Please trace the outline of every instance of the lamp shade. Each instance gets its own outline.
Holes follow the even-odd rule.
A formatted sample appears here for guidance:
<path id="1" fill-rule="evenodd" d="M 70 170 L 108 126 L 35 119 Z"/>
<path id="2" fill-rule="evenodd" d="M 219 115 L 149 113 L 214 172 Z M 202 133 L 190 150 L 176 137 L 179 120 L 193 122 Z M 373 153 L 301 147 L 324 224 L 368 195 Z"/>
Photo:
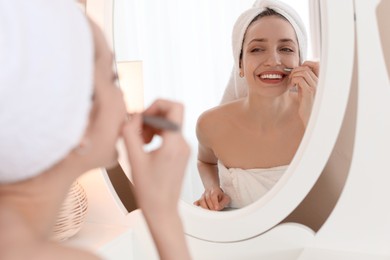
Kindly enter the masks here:
<path id="1" fill-rule="evenodd" d="M 143 78 L 142 61 L 117 61 L 117 67 L 119 82 L 119 84 L 123 92 L 126 105 L 129 113 L 142 112 L 144 108 Z"/>

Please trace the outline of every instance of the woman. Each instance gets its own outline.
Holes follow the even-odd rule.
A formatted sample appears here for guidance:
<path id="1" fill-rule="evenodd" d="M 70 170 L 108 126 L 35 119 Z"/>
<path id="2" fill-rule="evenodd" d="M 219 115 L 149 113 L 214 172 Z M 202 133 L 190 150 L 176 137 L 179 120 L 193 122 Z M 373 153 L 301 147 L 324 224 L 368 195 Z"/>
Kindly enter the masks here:
<path id="1" fill-rule="evenodd" d="M 98 259 L 92 253 L 65 247 L 49 241 L 53 225 L 56 221 L 58 211 L 72 183 L 83 173 L 93 168 L 113 166 L 117 160 L 116 144 L 119 138 L 124 138 L 131 166 L 137 201 L 143 212 L 157 247 L 161 259 L 190 259 L 185 241 L 183 229 L 177 210 L 177 204 L 184 172 L 189 154 L 189 148 L 179 131 L 159 133 L 164 141 L 160 148 L 150 153 L 143 152 L 144 139 L 150 139 L 150 136 L 143 136 L 140 131 L 156 134 L 156 130 L 142 126 L 141 115 L 135 114 L 129 119 L 126 112 L 122 94 L 116 83 L 116 76 L 113 70 L 113 56 L 100 30 L 94 23 L 87 20 L 71 0 L 48 1 L 34 0 L 28 1 L 18 0 L 12 1 L 0 0 L 1 33 L 0 52 L 2 67 L 0 74 L 0 187 L 0 259 Z M 147 109 L 144 114 L 161 116 L 181 125 L 183 110 L 182 105 L 159 99 Z M 165 225 L 158 225 L 163 221 Z"/>
<path id="2" fill-rule="evenodd" d="M 233 50 L 235 66 L 231 80 L 225 92 L 221 105 L 204 112 L 199 118 L 197 124 L 197 137 L 199 142 L 198 161 L 198 168 L 205 190 L 202 197 L 193 204 L 209 210 L 221 210 L 226 207 L 241 208 L 255 201 L 265 194 L 281 177 L 293 158 L 303 136 L 310 114 L 318 78 L 318 62 L 304 61 L 306 50 L 306 36 L 303 24 L 294 10 L 279 1 L 257 1 L 255 6 L 242 14 L 238 19 L 233 30 Z"/>

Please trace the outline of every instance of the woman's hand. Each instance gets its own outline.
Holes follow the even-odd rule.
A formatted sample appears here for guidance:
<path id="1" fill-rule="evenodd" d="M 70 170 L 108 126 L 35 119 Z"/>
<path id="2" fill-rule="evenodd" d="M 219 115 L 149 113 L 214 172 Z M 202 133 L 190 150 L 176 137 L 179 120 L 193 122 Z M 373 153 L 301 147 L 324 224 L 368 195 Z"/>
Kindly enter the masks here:
<path id="1" fill-rule="evenodd" d="M 180 131 L 159 130 L 146 127 L 142 125 L 142 115 L 136 114 L 131 117 L 131 120 L 125 123 L 123 130 L 123 135 L 128 152 L 128 156 L 131 167 L 131 172 L 135 188 L 136 197 L 137 201 L 146 214 L 151 213 L 151 214 L 172 211 L 177 212 L 177 204 L 181 191 L 183 177 L 187 164 L 190 152 L 189 146 Z M 149 115 L 159 116 L 175 123 L 181 127 L 183 115 L 183 105 L 165 100 L 157 100 L 148 108 L 143 113 Z M 155 150 L 146 153 L 143 148 L 146 140 L 150 141 L 154 135 L 159 135 L 162 139 L 162 143 L 160 147 Z"/>
<path id="2" fill-rule="evenodd" d="M 319 62 L 306 61 L 300 66 L 295 68 L 291 71 L 290 78 L 290 85 L 298 87 L 298 97 L 297 101 L 299 102 L 299 114 L 306 128 L 309 119 L 314 101 L 314 99 L 318 82 L 319 68 Z"/>
<path id="3" fill-rule="evenodd" d="M 123 129 L 123 135 L 128 154 L 137 203 L 141 208 L 147 222 L 158 251 L 160 259 L 191 259 L 184 235 L 184 231 L 180 217 L 178 213 L 178 200 L 181 192 L 182 182 L 189 157 L 190 151 L 189 146 L 184 139 L 180 131 L 158 130 L 149 128 L 146 132 L 141 131 L 144 129 L 142 115 L 138 114 L 132 116 L 131 120 L 125 123 Z M 156 100 L 149 108 L 144 111 L 144 115 L 149 115 L 162 117 L 182 127 L 183 105 L 165 100 Z M 145 140 L 151 140 L 155 134 L 162 137 L 162 143 L 160 147 L 152 151 L 146 152 L 144 149 Z"/>
<path id="4" fill-rule="evenodd" d="M 218 211 L 223 209 L 229 204 L 231 200 L 229 196 L 223 192 L 223 190 L 219 187 L 212 187 L 212 188 L 205 190 L 200 199 L 194 202 L 194 205 L 199 206 L 205 209 L 214 210 Z"/>

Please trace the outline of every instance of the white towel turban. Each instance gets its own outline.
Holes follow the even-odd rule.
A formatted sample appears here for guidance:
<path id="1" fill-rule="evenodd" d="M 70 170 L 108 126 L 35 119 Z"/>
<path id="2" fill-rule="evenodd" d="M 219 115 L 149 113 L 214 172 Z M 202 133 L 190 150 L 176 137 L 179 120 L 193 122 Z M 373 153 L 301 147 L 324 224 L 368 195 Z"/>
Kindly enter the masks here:
<path id="1" fill-rule="evenodd" d="M 62 159 L 78 144 L 83 135 L 87 125 L 91 102 L 93 79 L 93 62 L 94 56 L 92 35 L 87 21 L 84 15 L 73 0 L 0 0 L 0 183 L 16 182 L 30 178 L 49 168 Z"/>
<path id="2" fill-rule="evenodd" d="M 246 30 L 255 17 L 268 8 L 272 9 L 286 18 L 294 28 L 297 38 L 299 46 L 300 61 L 301 63 L 306 59 L 307 51 L 307 33 L 303 22 L 298 13 L 290 6 L 278 0 L 258 0 L 254 3 L 253 7 L 247 10 L 239 16 L 234 26 L 232 36 L 232 41 L 234 60 L 234 66 L 227 86 L 224 93 L 221 103 L 229 102 L 247 95 L 247 88 L 246 79 L 239 77 L 239 59 Z"/>

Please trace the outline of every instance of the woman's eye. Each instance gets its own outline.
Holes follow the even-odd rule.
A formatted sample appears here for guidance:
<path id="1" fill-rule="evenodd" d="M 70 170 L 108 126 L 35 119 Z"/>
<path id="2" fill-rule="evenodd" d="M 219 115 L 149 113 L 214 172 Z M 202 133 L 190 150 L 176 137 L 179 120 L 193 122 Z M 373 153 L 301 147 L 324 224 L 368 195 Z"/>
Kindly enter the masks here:
<path id="1" fill-rule="evenodd" d="M 253 52 L 259 52 L 264 50 L 260 48 L 259 48 L 254 48 L 250 51 Z"/>
<path id="2" fill-rule="evenodd" d="M 286 52 L 293 52 L 295 51 L 291 48 L 282 48 L 281 51 Z"/>

